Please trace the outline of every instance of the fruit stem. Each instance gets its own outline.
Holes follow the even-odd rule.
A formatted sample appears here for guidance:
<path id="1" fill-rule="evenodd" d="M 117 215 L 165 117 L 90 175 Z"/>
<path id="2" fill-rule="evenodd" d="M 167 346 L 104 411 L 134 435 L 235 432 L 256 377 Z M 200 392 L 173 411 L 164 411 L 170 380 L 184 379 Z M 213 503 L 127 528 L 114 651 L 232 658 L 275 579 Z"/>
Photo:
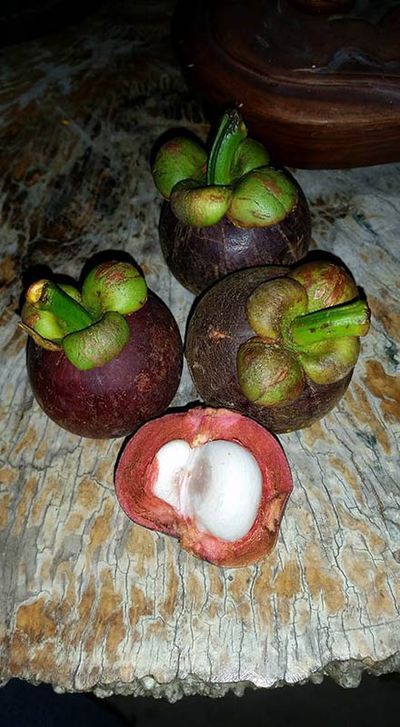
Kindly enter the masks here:
<path id="1" fill-rule="evenodd" d="M 210 152 L 207 167 L 207 185 L 230 185 L 232 182 L 232 167 L 235 154 L 242 141 L 247 137 L 247 129 L 240 115 L 236 109 L 225 112 L 222 118 Z"/>
<path id="2" fill-rule="evenodd" d="M 89 326 L 95 321 L 83 306 L 66 293 L 56 284 L 51 281 L 45 280 L 39 280 L 32 284 L 28 289 L 26 295 L 27 302 L 39 310 L 51 312 L 56 318 L 64 324 L 65 333 L 69 333 L 80 330 Z"/>
<path id="3" fill-rule="evenodd" d="M 296 317 L 290 324 L 289 330 L 293 343 L 300 349 L 324 340 L 349 336 L 364 336 L 368 332 L 370 321 L 370 311 L 366 302 L 361 300 L 323 309 Z"/>

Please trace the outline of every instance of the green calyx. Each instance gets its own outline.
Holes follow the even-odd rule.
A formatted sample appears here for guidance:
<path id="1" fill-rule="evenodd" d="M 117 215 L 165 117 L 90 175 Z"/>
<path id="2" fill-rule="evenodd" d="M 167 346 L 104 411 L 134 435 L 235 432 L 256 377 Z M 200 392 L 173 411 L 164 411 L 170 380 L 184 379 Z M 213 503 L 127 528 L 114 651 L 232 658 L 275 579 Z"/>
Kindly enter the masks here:
<path id="1" fill-rule="evenodd" d="M 26 300 L 21 313 L 21 324 L 25 331 L 29 333 L 38 345 L 50 350 L 63 350 L 69 361 L 79 370 L 89 370 L 103 365 L 119 355 L 129 339 L 129 326 L 124 316 L 133 313 L 141 308 L 147 300 L 147 285 L 135 267 L 128 263 L 108 262 L 94 268 L 84 280 L 81 293 L 74 287 L 57 284 L 48 280 L 40 280 L 32 284 L 26 292 Z"/>
<path id="2" fill-rule="evenodd" d="M 283 402 L 288 403 L 299 396 L 303 388 L 304 373 L 301 366 L 292 352 L 278 345 L 265 345 L 260 338 L 252 338 L 241 346 L 238 353 L 237 365 L 239 374 L 239 381 L 244 395 L 253 403 L 265 406 L 278 405 Z"/>
<path id="3" fill-rule="evenodd" d="M 240 347 L 237 358 L 238 379 L 243 393 L 251 402 L 266 406 L 287 404 L 301 395 L 306 377 L 320 385 L 331 384 L 342 379 L 353 369 L 360 351 L 359 337 L 367 334 L 370 322 L 370 313 L 367 303 L 354 295 L 358 291 L 352 278 L 343 268 L 334 264 L 316 261 L 299 266 L 287 276 L 267 281 L 256 288 L 247 300 L 246 313 L 249 324 L 256 335 Z"/>
<path id="4" fill-rule="evenodd" d="M 222 117 L 208 156 L 201 144 L 185 137 L 177 137 L 163 145 L 157 153 L 152 169 L 153 178 L 156 186 L 165 199 L 170 200 L 173 212 L 180 221 L 188 226 L 205 227 L 219 223 L 225 215 L 235 225 L 241 227 L 269 226 L 280 222 L 294 209 L 298 199 L 298 189 L 285 173 L 270 167 L 270 157 L 264 146 L 249 137 L 246 126 L 239 112 L 234 109 L 225 113 Z"/>
<path id="5" fill-rule="evenodd" d="M 328 261 L 311 261 L 298 266 L 288 273 L 288 277 L 295 280 L 303 286 L 307 291 L 308 303 L 308 312 L 341 304 L 354 299 L 358 297 L 358 289 L 355 282 L 349 273 L 341 266 Z"/>
<path id="6" fill-rule="evenodd" d="M 176 184 L 185 179 L 191 179 L 198 183 L 205 182 L 207 159 L 207 154 L 204 148 L 200 144 L 193 140 L 185 137 L 177 137 L 165 143 L 158 152 L 155 158 L 152 168 L 152 175 L 156 187 L 165 199 L 170 199 L 172 191 Z"/>
<path id="7" fill-rule="evenodd" d="M 95 267 L 86 277 L 82 286 L 82 300 L 85 307 L 91 312 L 92 316 L 96 318 L 106 311 L 116 311 L 122 315 L 133 313 L 142 307 L 146 301 L 148 295 L 146 282 L 134 266 L 124 262 L 106 262 Z"/>
<path id="8" fill-rule="evenodd" d="M 230 168 L 230 179 L 234 182 L 253 170 L 264 167 L 268 167 L 270 163 L 270 155 L 262 144 L 250 138 L 245 138 L 240 144 L 233 156 Z"/>
<path id="9" fill-rule="evenodd" d="M 282 334 L 286 333 L 291 321 L 295 318 L 307 312 L 307 292 L 302 285 L 287 277 L 283 277 L 269 281 L 258 286 L 249 298 L 246 307 L 246 316 L 251 327 L 257 335 L 264 339 L 279 340 Z"/>
<path id="10" fill-rule="evenodd" d="M 186 224 L 195 227 L 205 227 L 213 225 L 220 221 L 228 209 L 232 196 L 232 192 L 229 186 L 216 186 L 200 187 L 194 180 L 188 179 L 178 183 L 172 191 L 170 201 L 172 210 L 178 219 L 184 218 Z"/>
<path id="11" fill-rule="evenodd" d="M 81 370 L 88 370 L 105 365 L 119 354 L 129 340 L 130 332 L 128 324 L 125 319 L 120 313 L 112 311 L 106 311 L 100 321 L 93 323 L 85 329 L 67 335 L 63 340 L 63 350 L 70 362 L 77 368 Z"/>
<path id="12" fill-rule="evenodd" d="M 234 187 L 233 199 L 228 212 L 228 217 L 233 224 L 244 227 L 264 227 L 279 223 L 293 210 L 297 203 L 298 197 L 298 192 L 295 186 L 283 172 L 269 167 L 262 167 L 249 172 L 238 180 Z"/>

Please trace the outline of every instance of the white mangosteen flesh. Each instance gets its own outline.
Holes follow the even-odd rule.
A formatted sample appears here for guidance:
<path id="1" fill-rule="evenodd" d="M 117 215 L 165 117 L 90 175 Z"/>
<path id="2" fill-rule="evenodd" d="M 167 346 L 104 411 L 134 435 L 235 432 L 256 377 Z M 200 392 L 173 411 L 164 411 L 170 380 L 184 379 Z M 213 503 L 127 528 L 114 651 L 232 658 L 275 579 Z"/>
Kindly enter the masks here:
<path id="1" fill-rule="evenodd" d="M 162 446 L 156 455 L 157 467 L 157 475 L 153 485 L 153 493 L 174 508 L 181 517 L 193 519 L 198 529 L 225 541 L 234 542 L 247 535 L 255 521 L 260 503 L 262 488 L 262 478 L 260 468 L 252 453 L 238 443 L 224 440 L 213 440 L 192 448 L 185 440 L 173 440 Z"/>

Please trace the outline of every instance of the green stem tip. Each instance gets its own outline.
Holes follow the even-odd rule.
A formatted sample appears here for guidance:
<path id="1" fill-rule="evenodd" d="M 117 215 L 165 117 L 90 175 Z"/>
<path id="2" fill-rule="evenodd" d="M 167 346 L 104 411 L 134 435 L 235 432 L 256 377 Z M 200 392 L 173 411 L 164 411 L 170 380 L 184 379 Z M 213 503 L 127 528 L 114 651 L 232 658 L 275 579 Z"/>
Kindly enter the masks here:
<path id="1" fill-rule="evenodd" d="M 40 311 L 47 311 L 53 314 L 62 323 L 65 334 L 80 330 L 89 326 L 93 323 L 93 318 L 81 304 L 61 289 L 58 285 L 51 281 L 45 280 L 39 280 L 32 284 L 29 288 L 26 294 L 26 302 Z"/>
<path id="2" fill-rule="evenodd" d="M 129 263 L 110 261 L 96 266 L 85 278 L 82 288 L 82 294 L 74 288 L 43 279 L 31 284 L 26 293 L 26 300 L 21 313 L 22 326 L 38 345 L 51 350 L 64 350 L 65 355 L 76 368 L 86 370 L 102 366 L 118 356 L 130 338 L 130 327 L 124 316 L 136 312 L 145 304 L 148 294 L 146 282 L 137 269 Z"/>
<path id="3" fill-rule="evenodd" d="M 238 111 L 235 109 L 226 112 L 223 116 L 219 126 L 208 158 L 207 175 L 207 185 L 230 185 L 233 180 L 233 175 L 232 171 L 235 155 L 240 145 L 247 136 L 247 128 Z"/>
<path id="4" fill-rule="evenodd" d="M 296 347 L 300 349 L 305 348 L 317 342 L 350 336 L 363 336 L 368 333 L 370 322 L 370 310 L 366 302 L 362 300 L 357 300 L 349 303 L 319 310 L 296 317 L 290 324 L 289 334 Z"/>

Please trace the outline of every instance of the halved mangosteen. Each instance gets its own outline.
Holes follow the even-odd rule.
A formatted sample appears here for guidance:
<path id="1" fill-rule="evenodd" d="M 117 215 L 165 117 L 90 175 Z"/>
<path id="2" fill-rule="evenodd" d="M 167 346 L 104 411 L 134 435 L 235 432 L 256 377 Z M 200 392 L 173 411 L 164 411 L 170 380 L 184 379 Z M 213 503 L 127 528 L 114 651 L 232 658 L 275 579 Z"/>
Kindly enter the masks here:
<path id="1" fill-rule="evenodd" d="M 275 544 L 287 500 L 292 490 L 292 477 L 286 457 L 277 439 L 254 420 L 232 411 L 198 407 L 183 413 L 171 413 L 149 422 L 139 429 L 129 441 L 122 453 L 116 469 L 115 484 L 117 497 L 121 506 L 130 519 L 142 526 L 178 538 L 182 547 L 193 555 L 216 565 L 232 567 L 248 565 L 267 555 Z"/>

